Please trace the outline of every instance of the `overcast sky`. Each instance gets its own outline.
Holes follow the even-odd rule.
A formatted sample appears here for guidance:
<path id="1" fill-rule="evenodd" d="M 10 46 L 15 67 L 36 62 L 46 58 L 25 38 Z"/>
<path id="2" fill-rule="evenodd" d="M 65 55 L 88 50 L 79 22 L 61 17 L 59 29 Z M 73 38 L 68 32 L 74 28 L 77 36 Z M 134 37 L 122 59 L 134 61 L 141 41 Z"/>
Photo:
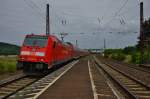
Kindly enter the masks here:
<path id="1" fill-rule="evenodd" d="M 56 34 L 60 39 L 60 35 L 57 33 L 64 32 L 68 33 L 68 36 L 65 37 L 65 41 L 74 43 L 75 45 L 75 40 L 78 40 L 79 47 L 84 48 L 103 48 L 103 42 L 105 37 L 106 41 L 106 48 L 119 48 L 132 45 L 135 45 L 137 41 L 137 37 L 139 36 L 139 0 L 0 0 L 0 42 L 6 42 L 21 45 L 24 38 L 26 34 L 34 33 L 35 34 L 45 34 L 45 20 L 46 4 L 49 3 L 50 7 L 51 32 Z M 144 4 L 144 15 L 145 19 L 150 18 L 150 0 L 143 0 Z M 61 21 L 66 19 L 66 24 L 62 26 Z"/>

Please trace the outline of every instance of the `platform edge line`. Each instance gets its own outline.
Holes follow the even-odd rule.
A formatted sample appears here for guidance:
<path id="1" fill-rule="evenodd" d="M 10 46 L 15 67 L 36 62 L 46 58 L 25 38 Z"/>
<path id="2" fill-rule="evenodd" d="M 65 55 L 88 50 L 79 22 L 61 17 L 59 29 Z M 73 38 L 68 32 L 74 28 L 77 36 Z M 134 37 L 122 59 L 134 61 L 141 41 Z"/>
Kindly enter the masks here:
<path id="1" fill-rule="evenodd" d="M 57 77 L 48 85 L 47 84 L 47 88 L 46 86 L 42 91 L 38 92 L 40 93 L 35 96 L 31 98 L 33 99 L 36 99 L 44 92 L 52 85 L 62 76 L 69 70 L 77 63 L 80 61 L 79 60 L 75 61 L 74 63 L 72 63 L 70 67 L 69 67 Z"/>

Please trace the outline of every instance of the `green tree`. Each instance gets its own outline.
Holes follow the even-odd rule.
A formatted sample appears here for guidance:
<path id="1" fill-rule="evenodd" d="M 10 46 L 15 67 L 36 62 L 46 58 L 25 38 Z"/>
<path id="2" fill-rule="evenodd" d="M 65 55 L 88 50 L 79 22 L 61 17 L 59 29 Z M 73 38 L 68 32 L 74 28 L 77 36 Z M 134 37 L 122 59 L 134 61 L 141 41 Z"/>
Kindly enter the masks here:
<path id="1" fill-rule="evenodd" d="M 16 45 L 6 43 L 0 42 L 0 55 L 15 55 L 19 53 L 19 51 L 20 47 Z"/>

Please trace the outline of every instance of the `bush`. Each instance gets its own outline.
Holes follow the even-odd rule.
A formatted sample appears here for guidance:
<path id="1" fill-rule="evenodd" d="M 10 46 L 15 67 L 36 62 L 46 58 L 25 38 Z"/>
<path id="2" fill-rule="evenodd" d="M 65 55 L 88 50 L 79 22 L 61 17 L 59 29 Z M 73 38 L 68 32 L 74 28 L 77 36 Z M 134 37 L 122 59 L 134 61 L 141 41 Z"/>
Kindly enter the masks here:
<path id="1" fill-rule="evenodd" d="M 140 53 L 138 52 L 134 52 L 136 53 L 132 53 L 131 58 L 132 56 L 132 62 L 136 64 L 139 64 L 140 62 Z"/>
<path id="2" fill-rule="evenodd" d="M 108 57 L 113 55 L 111 54 L 118 53 L 122 53 L 122 49 L 107 49 L 104 51 L 105 57 Z M 114 55 L 113 57 L 115 57 Z"/>
<path id="3" fill-rule="evenodd" d="M 150 51 L 146 51 L 144 54 L 144 63 L 150 64 Z"/>
<path id="4" fill-rule="evenodd" d="M 137 48 L 136 47 L 128 46 L 130 47 L 126 47 L 123 49 L 123 53 L 126 54 L 131 54 L 137 51 Z"/>
<path id="5" fill-rule="evenodd" d="M 111 58 L 116 60 L 117 59 L 117 55 L 118 54 L 114 53 L 111 55 Z"/>
<path id="6" fill-rule="evenodd" d="M 125 54 L 121 53 L 119 53 L 118 56 L 118 60 L 121 61 L 125 60 L 126 56 Z"/>
<path id="7" fill-rule="evenodd" d="M 110 49 L 108 49 L 104 51 L 104 53 L 105 57 L 109 57 L 110 54 L 112 54 L 112 50 Z"/>
<path id="8" fill-rule="evenodd" d="M 121 61 L 125 60 L 126 57 L 125 54 L 121 53 L 113 53 L 111 57 L 111 58 L 116 60 Z"/>

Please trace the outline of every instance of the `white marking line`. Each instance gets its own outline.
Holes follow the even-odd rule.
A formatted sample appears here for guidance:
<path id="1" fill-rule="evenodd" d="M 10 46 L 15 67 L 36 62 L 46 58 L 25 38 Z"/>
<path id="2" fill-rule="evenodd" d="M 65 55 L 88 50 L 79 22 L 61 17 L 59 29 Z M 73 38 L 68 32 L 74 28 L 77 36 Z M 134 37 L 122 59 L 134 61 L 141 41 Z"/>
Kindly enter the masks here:
<path id="1" fill-rule="evenodd" d="M 108 97 L 113 97 L 111 95 L 99 94 L 96 95 Z"/>
<path id="2" fill-rule="evenodd" d="M 114 89 L 113 85 L 112 85 L 110 80 L 107 79 L 107 83 L 108 85 L 111 89 L 117 98 L 117 99 L 121 99 L 119 95 L 117 94 L 116 89 Z M 124 99 L 123 96 L 122 98 Z"/>
<path id="3" fill-rule="evenodd" d="M 78 63 L 79 59 L 78 61 L 76 61 L 73 63 L 72 63 L 70 67 L 69 67 L 57 77 L 50 83 L 48 84 L 50 85 L 48 85 L 35 96 L 30 99 L 36 99 L 37 98 L 45 91 L 52 85 L 62 76 L 69 70 L 77 63 Z"/>
<path id="4" fill-rule="evenodd" d="M 117 98 L 118 99 L 126 99 L 122 97 L 121 98 L 118 94 L 120 93 L 116 91 L 118 90 L 116 89 L 115 88 L 111 82 L 109 78 L 108 79 L 104 72 L 97 67 L 97 68 L 105 78 L 106 80 L 106 82 L 114 94 Z M 99 60 L 94 56 L 95 60 L 101 65 L 104 65 L 102 64 L 101 64 Z"/>
<path id="5" fill-rule="evenodd" d="M 98 97 L 94 83 L 91 71 L 90 67 L 90 63 L 88 59 L 88 65 L 90 78 L 91 83 L 93 92 L 94 98 L 94 99 L 98 99 Z"/>

